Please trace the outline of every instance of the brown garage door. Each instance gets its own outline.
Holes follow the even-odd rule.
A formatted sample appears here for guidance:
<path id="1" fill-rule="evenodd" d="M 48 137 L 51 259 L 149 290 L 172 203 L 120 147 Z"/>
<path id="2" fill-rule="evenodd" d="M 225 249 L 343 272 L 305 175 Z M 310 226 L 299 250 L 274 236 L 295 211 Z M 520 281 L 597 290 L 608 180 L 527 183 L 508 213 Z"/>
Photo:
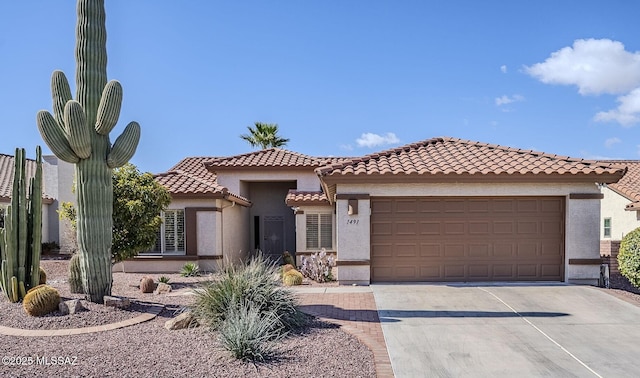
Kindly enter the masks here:
<path id="1" fill-rule="evenodd" d="M 473 197 L 469 198 L 409 197 L 379 198 L 372 197 L 371 202 L 371 273 L 373 282 L 396 281 L 558 281 L 563 280 L 564 264 L 564 197 Z"/>

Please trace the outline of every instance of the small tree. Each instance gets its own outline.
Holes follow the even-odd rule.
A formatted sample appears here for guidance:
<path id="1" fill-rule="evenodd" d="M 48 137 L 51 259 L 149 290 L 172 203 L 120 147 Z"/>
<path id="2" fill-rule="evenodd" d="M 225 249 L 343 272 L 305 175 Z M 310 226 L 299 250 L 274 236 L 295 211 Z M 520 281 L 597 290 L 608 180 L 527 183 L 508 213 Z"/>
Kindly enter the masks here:
<path id="1" fill-rule="evenodd" d="M 149 249 L 155 244 L 157 232 L 161 225 L 162 221 L 160 214 L 169 204 L 171 200 L 169 192 L 163 186 L 156 182 L 150 173 L 141 173 L 134 164 L 128 163 L 122 167 L 114 170 L 113 177 L 113 234 L 112 261 L 115 263 L 134 256 L 140 252 Z M 76 213 L 72 203 L 63 203 L 60 213 L 61 218 L 69 220 L 74 230 Z"/>
<path id="2" fill-rule="evenodd" d="M 270 124 L 258 122 L 255 122 L 255 127 L 247 126 L 250 134 L 244 134 L 240 135 L 241 138 L 249 143 L 253 147 L 259 147 L 262 149 L 285 146 L 289 141 L 289 139 L 283 138 L 277 135 L 278 131 L 278 124 Z"/>
<path id="3" fill-rule="evenodd" d="M 620 246 L 618 257 L 619 271 L 625 277 L 635 286 L 640 288 L 640 228 L 637 228 L 625 236 L 622 240 Z"/>

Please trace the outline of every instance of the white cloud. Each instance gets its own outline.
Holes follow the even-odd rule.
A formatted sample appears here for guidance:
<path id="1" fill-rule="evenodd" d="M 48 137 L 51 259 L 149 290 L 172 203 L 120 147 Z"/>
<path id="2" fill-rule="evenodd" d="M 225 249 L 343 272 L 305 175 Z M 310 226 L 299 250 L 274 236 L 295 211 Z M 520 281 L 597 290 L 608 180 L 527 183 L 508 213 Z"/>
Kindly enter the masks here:
<path id="1" fill-rule="evenodd" d="M 353 146 L 350 144 L 344 144 L 340 145 L 340 148 L 347 151 L 351 151 L 353 150 Z"/>
<path id="2" fill-rule="evenodd" d="M 511 103 L 524 101 L 525 98 L 520 95 L 516 94 L 510 97 L 506 95 L 500 96 L 502 97 L 495 98 L 495 104 L 498 106 L 506 105 Z"/>
<path id="3" fill-rule="evenodd" d="M 605 147 L 610 148 L 614 146 L 616 144 L 621 143 L 621 141 L 620 139 L 616 137 L 612 137 L 605 140 Z"/>
<path id="4" fill-rule="evenodd" d="M 600 122 L 608 122 L 613 121 L 617 122 L 623 126 L 627 126 L 628 127 L 640 122 L 640 88 L 636 88 L 628 94 L 617 98 L 619 105 L 617 108 L 604 112 L 599 112 L 595 115 L 594 120 Z"/>
<path id="5" fill-rule="evenodd" d="M 356 139 L 356 144 L 360 147 L 373 147 L 393 144 L 401 142 L 394 133 L 387 133 L 383 135 L 379 135 L 374 133 L 363 133 L 360 138 Z"/>
<path id="6" fill-rule="evenodd" d="M 524 67 L 525 72 L 544 83 L 548 84 L 577 85 L 580 95 L 605 93 L 614 94 L 624 94 L 640 86 L 640 52 L 633 52 L 626 51 L 622 43 L 608 39 L 581 39 L 574 41 L 573 47 L 565 47 L 553 53 L 544 62 Z"/>
<path id="7" fill-rule="evenodd" d="M 502 65 L 500 68 L 501 72 L 503 73 L 507 73 L 507 67 L 506 65 Z"/>

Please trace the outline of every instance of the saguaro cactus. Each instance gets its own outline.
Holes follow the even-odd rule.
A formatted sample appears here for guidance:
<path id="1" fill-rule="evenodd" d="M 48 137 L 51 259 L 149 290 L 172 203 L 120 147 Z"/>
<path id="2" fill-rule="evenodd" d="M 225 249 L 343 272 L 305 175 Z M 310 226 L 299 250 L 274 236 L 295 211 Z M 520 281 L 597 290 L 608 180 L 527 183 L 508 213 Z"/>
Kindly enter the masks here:
<path id="1" fill-rule="evenodd" d="M 30 178 L 29 193 L 27 198 L 25 149 L 16 149 L 13 185 L 11 203 L 8 207 L 5 216 L 5 228 L 0 230 L 0 248 L 1 252 L 0 279 L 0 287 L 10 301 L 16 302 L 24 298 L 27 290 L 38 285 L 40 280 L 40 261 L 42 237 L 42 161 L 41 150 L 39 145 L 36 150 L 36 171 L 34 177 Z"/>
<path id="2" fill-rule="evenodd" d="M 85 292 L 92 302 L 101 303 L 105 295 L 110 295 L 112 282 L 111 261 L 113 196 L 112 169 L 123 165 L 134 155 L 140 136 L 140 126 L 135 122 L 130 122 L 112 145 L 108 136 L 118 121 L 122 99 L 122 87 L 115 79 L 107 83 L 106 76 L 107 55 L 104 0 L 77 0 L 76 51 L 76 100 L 73 100 L 67 79 L 61 71 L 55 71 L 52 76 L 53 115 L 47 111 L 40 111 L 37 116 L 38 127 L 45 142 L 56 156 L 65 161 L 75 164 L 76 182 L 78 251 L 80 258 L 82 281 Z"/>

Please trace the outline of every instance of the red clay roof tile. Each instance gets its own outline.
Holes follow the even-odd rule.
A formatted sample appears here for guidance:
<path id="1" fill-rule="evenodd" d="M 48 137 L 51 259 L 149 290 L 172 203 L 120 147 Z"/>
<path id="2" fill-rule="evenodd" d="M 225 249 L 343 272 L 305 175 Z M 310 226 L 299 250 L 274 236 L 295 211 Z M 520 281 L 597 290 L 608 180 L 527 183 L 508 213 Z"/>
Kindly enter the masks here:
<path id="1" fill-rule="evenodd" d="M 236 169 L 259 168 L 267 167 L 272 168 L 314 168 L 333 163 L 342 161 L 346 158 L 326 157 L 314 157 L 290 151 L 277 148 L 271 148 L 244 154 L 227 157 L 216 158 L 212 159 L 205 163 L 205 167 L 211 171 L 215 171 L 225 169 Z"/>
<path id="2" fill-rule="evenodd" d="M 285 199 L 286 204 L 289 206 L 299 206 L 303 205 L 314 206 L 322 206 L 329 205 L 329 201 L 323 192 L 315 192 L 305 191 L 289 190 L 289 191 Z"/>
<path id="3" fill-rule="evenodd" d="M 625 169 L 612 164 L 573 158 L 476 142 L 454 138 L 443 137 L 430 139 L 362 157 L 318 168 L 315 172 L 322 177 L 330 177 L 372 175 L 485 175 L 548 175 L 552 174 L 567 175 L 621 175 Z"/>
<path id="4" fill-rule="evenodd" d="M 609 184 L 607 186 L 614 191 L 627 198 L 632 202 L 626 206 L 627 210 L 640 210 L 640 160 L 613 160 L 605 162 L 624 166 L 627 168 L 627 172 L 618 182 Z"/>
<path id="5" fill-rule="evenodd" d="M 15 159 L 14 156 L 5 154 L 0 154 L 0 199 L 4 201 L 9 201 L 12 195 L 14 174 Z M 35 176 L 36 165 L 36 161 L 32 159 L 26 159 L 25 166 L 26 171 L 25 176 L 27 179 L 27 191 L 29 184 L 30 178 Z M 46 183 L 47 179 L 43 179 L 43 199 L 51 201 L 53 197 L 47 193 Z M 48 164 L 43 161 L 43 165 Z"/>

